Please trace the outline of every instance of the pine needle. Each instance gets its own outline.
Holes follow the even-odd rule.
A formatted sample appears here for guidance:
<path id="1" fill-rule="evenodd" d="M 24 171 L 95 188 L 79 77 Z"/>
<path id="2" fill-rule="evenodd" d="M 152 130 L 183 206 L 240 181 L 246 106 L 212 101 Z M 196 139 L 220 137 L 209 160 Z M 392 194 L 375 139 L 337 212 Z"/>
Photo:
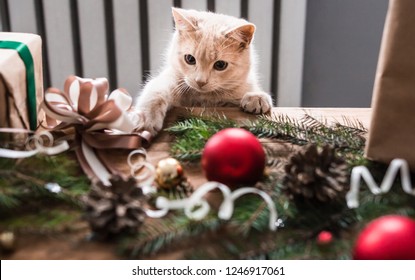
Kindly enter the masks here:
<path id="1" fill-rule="evenodd" d="M 177 136 L 171 148 L 171 155 L 179 160 L 192 162 L 200 159 L 204 145 L 211 136 L 222 129 L 232 127 L 237 127 L 235 122 L 224 117 L 218 118 L 217 119 L 211 118 L 193 117 L 178 122 L 166 130 L 167 131 Z"/>
<path id="2" fill-rule="evenodd" d="M 12 196 L 8 195 L 9 194 L 0 193 L 0 209 L 5 209 L 10 210 L 16 208 L 21 205 L 20 201 Z"/>
<path id="3" fill-rule="evenodd" d="M 182 241 L 192 237 L 200 236 L 204 233 L 217 231 L 222 224 L 222 223 L 218 218 L 211 216 L 201 221 L 190 220 L 183 216 L 175 216 L 168 218 L 164 218 L 161 220 L 154 220 L 144 225 L 137 237 L 133 238 L 126 238 L 120 247 L 121 252 L 128 255 L 133 258 L 140 256 L 154 254 L 174 244 L 178 244 Z"/>

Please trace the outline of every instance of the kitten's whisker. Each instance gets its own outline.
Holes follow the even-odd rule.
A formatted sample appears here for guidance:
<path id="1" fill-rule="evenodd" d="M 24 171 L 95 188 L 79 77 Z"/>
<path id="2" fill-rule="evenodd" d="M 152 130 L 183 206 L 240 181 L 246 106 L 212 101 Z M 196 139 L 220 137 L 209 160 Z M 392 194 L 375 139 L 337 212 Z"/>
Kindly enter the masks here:
<path id="1" fill-rule="evenodd" d="M 186 80 L 179 80 L 177 84 L 173 89 L 172 92 L 175 96 L 177 99 L 181 99 L 184 94 L 189 91 L 190 87 L 188 85 L 185 81 Z"/>

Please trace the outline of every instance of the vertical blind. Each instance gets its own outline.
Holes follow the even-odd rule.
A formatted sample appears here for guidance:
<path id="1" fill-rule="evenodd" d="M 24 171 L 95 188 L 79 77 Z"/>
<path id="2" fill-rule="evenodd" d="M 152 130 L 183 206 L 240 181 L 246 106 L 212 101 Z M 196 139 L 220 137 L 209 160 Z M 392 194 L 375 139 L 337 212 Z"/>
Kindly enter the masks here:
<path id="1" fill-rule="evenodd" d="M 278 70 L 278 55 L 281 1 L 266 0 L 83 0 L 0 0 L 0 31 L 37 33 L 43 37 L 44 80 L 45 87 L 51 86 L 61 88 L 66 77 L 72 74 L 85 77 L 108 77 L 111 88 L 123 87 L 133 94 L 138 91 L 140 86 L 151 74 L 155 74 L 160 67 L 173 30 L 173 22 L 171 14 L 171 7 L 211 11 L 245 18 L 256 25 L 255 46 L 259 59 L 259 69 L 262 85 L 265 90 L 276 95 Z"/>

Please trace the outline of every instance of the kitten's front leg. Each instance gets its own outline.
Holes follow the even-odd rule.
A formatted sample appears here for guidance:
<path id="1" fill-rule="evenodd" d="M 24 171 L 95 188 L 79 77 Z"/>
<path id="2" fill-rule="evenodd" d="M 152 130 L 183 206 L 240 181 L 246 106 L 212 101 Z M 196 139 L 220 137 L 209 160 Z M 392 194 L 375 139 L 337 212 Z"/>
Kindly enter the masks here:
<path id="1" fill-rule="evenodd" d="M 162 73 L 147 83 L 136 104 L 132 119 L 136 126 L 136 131 L 146 130 L 150 132 L 153 137 L 162 129 L 167 110 L 171 107 L 171 82 L 168 73 Z"/>
<path id="2" fill-rule="evenodd" d="M 261 114 L 266 113 L 270 111 L 272 106 L 272 100 L 269 94 L 266 93 L 262 91 L 258 90 L 258 91 L 247 92 L 243 97 L 240 105 L 243 110 L 249 113 L 257 114 Z"/>

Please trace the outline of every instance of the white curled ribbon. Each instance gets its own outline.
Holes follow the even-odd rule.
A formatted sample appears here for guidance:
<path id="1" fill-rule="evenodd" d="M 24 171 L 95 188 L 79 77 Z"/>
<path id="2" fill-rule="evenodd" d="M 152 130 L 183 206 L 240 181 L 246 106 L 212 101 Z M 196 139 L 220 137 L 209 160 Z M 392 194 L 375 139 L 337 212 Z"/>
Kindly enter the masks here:
<path id="1" fill-rule="evenodd" d="M 144 194 L 152 193 L 156 192 L 156 188 L 151 185 L 154 181 L 156 172 L 155 173 L 155 168 L 153 165 L 146 161 L 147 155 L 147 151 L 143 148 L 139 148 L 129 153 L 127 160 L 128 165 L 130 166 L 131 174 L 139 183 L 142 189 Z M 138 156 L 138 160 L 133 160 L 134 156 Z"/>
<path id="2" fill-rule="evenodd" d="M 407 161 L 403 159 L 395 159 L 391 161 L 391 162 L 386 172 L 380 187 L 376 183 L 373 178 L 369 170 L 364 166 L 357 166 L 352 169 L 351 178 L 350 189 L 346 196 L 347 204 L 349 208 L 357 208 L 359 205 L 359 195 L 361 179 L 365 181 L 369 189 L 372 193 L 376 195 L 386 193 L 390 190 L 396 177 L 399 170 L 401 179 L 402 188 L 404 192 L 409 194 L 415 196 L 415 189 L 412 187 L 409 169 Z"/>
<path id="3" fill-rule="evenodd" d="M 53 137 L 51 133 L 47 131 L 43 131 L 39 133 L 31 136 L 26 143 L 26 148 L 29 150 L 23 151 L 14 150 L 8 149 L 0 148 L 0 157 L 7 158 L 15 158 L 13 159 L 21 158 L 25 158 L 33 156 L 37 154 L 55 155 L 63 152 L 69 149 L 69 145 L 67 141 L 63 141 L 57 144 L 58 145 L 53 145 Z M 6 132 L 17 133 L 26 132 L 28 131 L 23 131 L 19 129 L 2 129 L 0 132 Z M 45 141 L 43 139 L 45 138 L 48 140 L 49 146 L 44 145 Z M 30 144 L 34 144 L 34 148 L 30 148 Z"/>
<path id="4" fill-rule="evenodd" d="M 207 182 L 201 186 L 188 198 L 177 200 L 169 200 L 164 197 L 158 197 L 156 201 L 156 206 L 159 210 L 146 209 L 146 213 L 149 217 L 158 218 L 165 216 L 170 210 L 184 209 L 185 215 L 191 219 L 198 220 L 204 219 L 210 210 L 210 205 L 203 197 L 209 192 L 215 189 L 219 189 L 222 193 L 223 197 L 223 201 L 219 209 L 218 215 L 219 219 L 228 220 L 232 217 L 234 210 L 234 201 L 245 194 L 256 194 L 262 197 L 267 204 L 270 212 L 269 225 L 270 230 L 275 231 L 277 228 L 277 221 L 278 217 L 275 205 L 270 196 L 266 193 L 256 188 L 249 187 L 247 188 L 240 188 L 232 192 L 226 185 L 216 182 Z"/>

